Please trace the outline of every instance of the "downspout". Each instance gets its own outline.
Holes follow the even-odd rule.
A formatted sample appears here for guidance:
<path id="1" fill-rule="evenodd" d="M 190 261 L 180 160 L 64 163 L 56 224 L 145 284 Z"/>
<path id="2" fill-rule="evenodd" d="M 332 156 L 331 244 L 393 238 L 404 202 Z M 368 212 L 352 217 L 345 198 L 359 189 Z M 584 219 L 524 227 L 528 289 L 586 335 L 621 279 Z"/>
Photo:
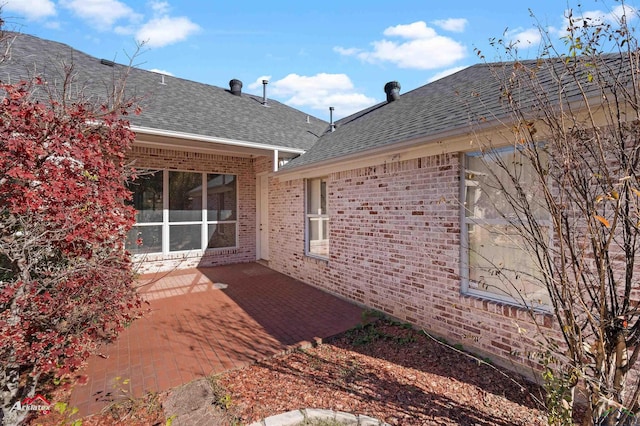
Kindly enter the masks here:
<path id="1" fill-rule="evenodd" d="M 274 149 L 273 154 L 273 171 L 276 172 L 278 171 L 279 151 L 277 149 Z"/>

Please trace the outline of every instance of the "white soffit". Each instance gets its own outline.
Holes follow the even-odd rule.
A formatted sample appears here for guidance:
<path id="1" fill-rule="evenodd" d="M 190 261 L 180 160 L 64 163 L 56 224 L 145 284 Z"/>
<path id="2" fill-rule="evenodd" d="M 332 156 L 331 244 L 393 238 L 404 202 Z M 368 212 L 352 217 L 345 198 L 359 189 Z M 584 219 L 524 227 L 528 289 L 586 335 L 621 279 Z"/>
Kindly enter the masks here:
<path id="1" fill-rule="evenodd" d="M 264 144 L 252 142 L 210 137 L 201 135 L 147 128 L 135 126 L 131 126 L 131 130 L 136 133 L 135 146 L 177 150 L 249 157 L 256 156 L 273 155 L 273 152 L 277 150 L 282 157 L 294 157 L 305 152 L 301 149 L 291 148 L 281 146 Z"/>

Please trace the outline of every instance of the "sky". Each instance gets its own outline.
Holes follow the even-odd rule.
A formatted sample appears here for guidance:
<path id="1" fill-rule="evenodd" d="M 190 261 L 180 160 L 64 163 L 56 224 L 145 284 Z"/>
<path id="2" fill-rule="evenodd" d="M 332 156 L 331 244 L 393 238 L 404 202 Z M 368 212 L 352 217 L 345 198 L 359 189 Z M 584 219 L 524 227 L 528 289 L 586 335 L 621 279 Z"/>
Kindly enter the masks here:
<path id="1" fill-rule="evenodd" d="M 93 56 L 182 78 L 226 88 L 231 79 L 241 79 L 244 92 L 262 95 L 262 80 L 268 80 L 267 93 L 269 97 L 328 121 L 330 106 L 334 107 L 334 120 L 385 100 L 384 84 L 398 80 L 404 93 L 483 60 L 495 61 L 503 58 L 489 40 L 501 39 L 516 43 L 521 56 L 532 58 L 539 53 L 540 27 L 561 44 L 568 9 L 575 15 L 614 23 L 623 6 L 616 0 L 555 1 L 551 0 L 440 1 L 418 0 L 336 0 L 310 1 L 288 0 L 265 2 L 237 0 L 232 3 L 213 0 L 0 0 L 4 28 L 64 43 Z M 626 1 L 627 16 L 635 16 L 635 1 Z"/>

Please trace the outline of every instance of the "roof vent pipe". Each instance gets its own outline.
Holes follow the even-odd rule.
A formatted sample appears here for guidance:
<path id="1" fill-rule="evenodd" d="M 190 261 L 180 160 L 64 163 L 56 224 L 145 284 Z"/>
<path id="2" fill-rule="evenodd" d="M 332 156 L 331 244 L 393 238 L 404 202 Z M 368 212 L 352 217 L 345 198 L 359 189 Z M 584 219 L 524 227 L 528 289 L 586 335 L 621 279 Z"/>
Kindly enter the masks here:
<path id="1" fill-rule="evenodd" d="M 335 131 L 335 125 L 333 121 L 333 114 L 334 108 L 332 105 L 330 108 L 329 106 L 330 118 L 330 126 L 331 132 Z"/>
<path id="2" fill-rule="evenodd" d="M 266 90 L 268 82 L 268 80 L 264 79 L 263 81 L 262 79 L 263 89 L 263 96 L 262 103 L 265 107 L 267 105 L 267 101 Z"/>
<path id="3" fill-rule="evenodd" d="M 241 96 L 241 90 L 243 86 L 243 82 L 237 79 L 231 79 L 229 83 L 231 93 L 236 96 Z"/>
<path id="4" fill-rule="evenodd" d="M 392 102 L 399 99 L 400 95 L 399 94 L 401 88 L 400 84 L 396 81 L 392 81 L 387 83 L 386 83 L 384 87 L 384 90 L 387 96 L 387 103 Z"/>

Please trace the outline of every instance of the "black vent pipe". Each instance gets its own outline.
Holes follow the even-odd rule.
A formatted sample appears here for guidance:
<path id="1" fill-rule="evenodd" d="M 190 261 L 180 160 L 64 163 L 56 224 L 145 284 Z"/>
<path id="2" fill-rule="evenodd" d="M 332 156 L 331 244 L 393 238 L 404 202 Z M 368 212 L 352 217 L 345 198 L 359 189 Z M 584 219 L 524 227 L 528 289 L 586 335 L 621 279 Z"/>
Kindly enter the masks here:
<path id="1" fill-rule="evenodd" d="M 384 90 L 387 96 L 387 103 L 392 102 L 398 100 L 400 96 L 399 93 L 401 88 L 400 84 L 396 81 L 392 81 L 387 83 L 386 83 L 384 87 Z"/>
<path id="2" fill-rule="evenodd" d="M 241 90 L 243 86 L 243 82 L 237 79 L 231 79 L 229 83 L 231 93 L 236 96 L 241 96 Z"/>

